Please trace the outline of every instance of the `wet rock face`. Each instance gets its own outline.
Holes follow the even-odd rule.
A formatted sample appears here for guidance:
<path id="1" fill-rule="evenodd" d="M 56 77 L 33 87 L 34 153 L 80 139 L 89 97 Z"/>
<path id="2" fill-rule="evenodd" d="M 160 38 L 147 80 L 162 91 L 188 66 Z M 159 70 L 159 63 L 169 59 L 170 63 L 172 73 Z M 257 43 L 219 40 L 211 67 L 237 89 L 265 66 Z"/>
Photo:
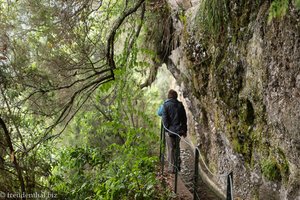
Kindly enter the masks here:
<path id="1" fill-rule="evenodd" d="M 266 33 L 266 37 L 270 39 L 266 41 L 265 52 L 270 52 L 264 56 L 264 64 L 268 71 L 267 76 L 266 94 L 264 98 L 270 123 L 276 127 L 274 130 L 278 139 L 280 140 L 280 146 L 293 154 L 288 159 L 299 166 L 300 162 L 299 163 L 300 122 L 299 124 L 300 116 L 300 97 L 300 89 L 298 85 L 299 81 L 300 67 L 300 17 L 298 11 L 298 17 L 296 13 L 293 13 L 276 26 L 270 28 Z"/>
<path id="2" fill-rule="evenodd" d="M 249 1 L 246 8 L 230 0 L 229 6 L 233 7 L 226 33 L 221 36 L 217 42 L 206 41 L 207 37 L 201 32 L 204 28 L 200 26 L 197 17 L 200 1 L 170 1 L 173 12 L 184 11 L 187 18 L 185 22 L 175 19 L 176 23 L 183 23 L 176 29 L 181 44 L 178 48 L 173 50 L 169 69 L 176 78 L 186 100 L 185 104 L 189 110 L 189 128 L 191 134 L 195 133 L 198 138 L 197 143 L 205 154 L 207 164 L 217 173 L 222 173 L 233 170 L 235 196 L 245 199 L 300 199 L 300 53 L 300 12 L 291 6 L 286 16 L 281 20 L 274 20 L 268 24 L 267 20 L 270 5 L 267 1 L 256 6 Z M 221 188 L 225 189 L 225 181 L 218 177 L 211 177 Z M 245 12 L 236 13 L 240 9 Z M 185 4 L 184 8 L 179 6 Z"/>

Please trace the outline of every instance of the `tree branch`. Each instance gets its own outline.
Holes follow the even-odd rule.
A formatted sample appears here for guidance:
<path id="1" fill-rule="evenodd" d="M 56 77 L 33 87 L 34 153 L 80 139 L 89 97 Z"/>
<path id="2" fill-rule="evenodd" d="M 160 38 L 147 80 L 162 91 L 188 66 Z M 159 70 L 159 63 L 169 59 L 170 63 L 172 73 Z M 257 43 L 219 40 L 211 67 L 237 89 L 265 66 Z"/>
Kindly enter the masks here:
<path id="1" fill-rule="evenodd" d="M 74 116 L 79 110 L 86 101 L 87 99 L 91 94 L 98 86 L 107 82 L 113 80 L 113 75 L 110 74 L 106 76 L 99 78 L 96 80 L 90 83 L 85 85 L 74 93 L 67 104 L 64 107 L 62 111 L 59 116 L 52 125 L 48 127 L 44 135 L 34 144 L 29 148 L 28 147 L 27 152 L 31 151 L 33 149 L 39 144 L 50 139 L 59 135 L 65 130 L 66 126 L 65 125 L 64 127 L 59 133 L 53 136 L 49 136 L 50 133 L 54 128 L 56 126 L 64 121 L 70 113 L 73 106 L 73 104 L 78 95 L 84 91 L 92 87 L 91 92 L 88 92 L 87 97 L 84 101 L 70 118 L 67 122 L 67 125 Z"/>
<path id="2" fill-rule="evenodd" d="M 141 84 L 140 87 L 142 89 L 149 86 L 155 81 L 159 67 L 161 66 L 161 63 L 158 63 L 154 62 L 154 66 L 151 68 L 150 69 L 149 75 L 148 76 L 144 83 Z"/>
<path id="3" fill-rule="evenodd" d="M 96 77 L 98 75 L 111 71 L 110 69 L 103 69 L 105 70 L 97 71 L 91 75 L 82 79 L 78 79 L 71 83 L 67 85 L 55 87 L 50 88 L 46 89 L 42 89 L 42 88 L 35 91 L 34 91 L 25 98 L 19 102 L 21 102 L 21 103 L 26 101 L 30 98 L 36 94 L 41 93 L 47 93 L 53 91 L 57 91 L 65 89 L 68 89 L 79 83 L 86 82 L 90 79 Z M 31 86 L 27 84 L 23 84 L 30 87 L 32 87 Z"/>
<path id="4" fill-rule="evenodd" d="M 6 105 L 8 110 L 8 113 L 12 116 L 13 114 L 11 108 L 9 104 L 6 96 L 3 90 L 2 86 L 0 86 L 0 90 Z M 21 142 L 23 148 L 26 152 L 26 147 L 24 141 L 24 140 L 19 128 L 13 120 L 13 123 L 15 127 Z"/>
<path id="5" fill-rule="evenodd" d="M 145 11 L 146 7 L 144 2 L 142 5 L 142 9 L 140 18 L 140 22 L 134 35 L 131 39 L 128 46 L 126 54 L 127 60 L 129 56 L 129 55 L 134 44 L 137 38 L 138 38 L 141 31 L 141 27 L 142 28 L 145 15 Z"/>
<path id="6" fill-rule="evenodd" d="M 22 171 L 16 158 L 15 152 L 14 150 L 10 136 L 10 134 L 7 128 L 5 123 L 1 117 L 0 118 L 0 124 L 4 132 L 4 133 L 6 140 L 8 146 L 10 151 L 11 159 L 13 163 L 17 173 L 20 184 L 22 195 L 23 193 L 25 194 L 26 192 L 25 185 L 22 173 Z M 22 199 L 26 199 L 26 197 L 22 197 Z"/>
<path id="7" fill-rule="evenodd" d="M 115 36 L 116 32 L 118 29 L 122 24 L 127 17 L 138 10 L 138 9 L 142 4 L 146 0 L 139 0 L 133 7 L 124 12 L 123 13 L 114 23 L 109 35 L 108 34 L 107 41 L 106 56 L 108 65 L 112 68 L 112 70 L 116 68 L 115 62 L 114 59 L 114 44 Z"/>

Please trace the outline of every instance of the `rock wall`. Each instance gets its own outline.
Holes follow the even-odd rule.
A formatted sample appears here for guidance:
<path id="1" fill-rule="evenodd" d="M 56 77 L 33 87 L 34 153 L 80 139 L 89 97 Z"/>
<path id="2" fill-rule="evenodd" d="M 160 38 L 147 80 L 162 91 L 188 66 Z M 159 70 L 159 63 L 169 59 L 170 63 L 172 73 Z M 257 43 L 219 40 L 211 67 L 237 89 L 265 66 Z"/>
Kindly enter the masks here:
<path id="1" fill-rule="evenodd" d="M 175 32 L 173 39 L 176 45 L 169 58 L 168 68 L 176 79 L 185 99 L 185 103 L 189 111 L 189 133 L 197 137 L 197 144 L 200 148 L 207 164 L 213 173 L 222 174 L 233 170 L 234 178 L 234 194 L 237 199 L 300 199 L 300 55 L 300 13 L 291 2 L 287 14 L 281 19 L 268 20 L 270 1 L 240 1 L 228 0 L 226 5 L 227 9 L 227 21 L 219 28 L 219 32 L 216 36 L 209 34 L 207 25 L 201 23 L 201 5 L 204 1 L 169 0 Z M 222 177 L 208 174 L 210 178 L 221 190 L 225 191 L 226 180 Z"/>

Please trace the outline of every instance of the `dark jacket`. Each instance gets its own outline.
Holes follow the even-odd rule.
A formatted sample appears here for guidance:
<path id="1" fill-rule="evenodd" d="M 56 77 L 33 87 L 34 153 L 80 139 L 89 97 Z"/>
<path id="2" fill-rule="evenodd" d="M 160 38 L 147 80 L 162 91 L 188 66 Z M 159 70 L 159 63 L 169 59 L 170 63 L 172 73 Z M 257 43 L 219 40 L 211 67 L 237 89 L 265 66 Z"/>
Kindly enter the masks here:
<path id="1" fill-rule="evenodd" d="M 183 104 L 176 99 L 169 99 L 165 101 L 163 108 L 162 119 L 165 126 L 165 127 L 171 131 L 172 131 L 181 135 L 183 135 L 187 133 L 187 119 L 185 110 Z"/>

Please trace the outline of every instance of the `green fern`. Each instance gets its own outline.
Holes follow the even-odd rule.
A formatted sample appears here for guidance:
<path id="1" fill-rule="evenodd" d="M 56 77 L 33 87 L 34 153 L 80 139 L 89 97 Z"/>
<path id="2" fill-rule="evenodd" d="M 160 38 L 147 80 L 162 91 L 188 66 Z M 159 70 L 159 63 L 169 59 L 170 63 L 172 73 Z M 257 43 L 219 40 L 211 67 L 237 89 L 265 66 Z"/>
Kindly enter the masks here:
<path id="1" fill-rule="evenodd" d="M 228 20 L 228 15 L 227 0 L 207 0 L 203 2 L 201 11 L 202 13 L 201 17 L 204 24 L 209 33 L 210 34 L 216 39 L 222 32 L 226 30 L 226 28 Z"/>

